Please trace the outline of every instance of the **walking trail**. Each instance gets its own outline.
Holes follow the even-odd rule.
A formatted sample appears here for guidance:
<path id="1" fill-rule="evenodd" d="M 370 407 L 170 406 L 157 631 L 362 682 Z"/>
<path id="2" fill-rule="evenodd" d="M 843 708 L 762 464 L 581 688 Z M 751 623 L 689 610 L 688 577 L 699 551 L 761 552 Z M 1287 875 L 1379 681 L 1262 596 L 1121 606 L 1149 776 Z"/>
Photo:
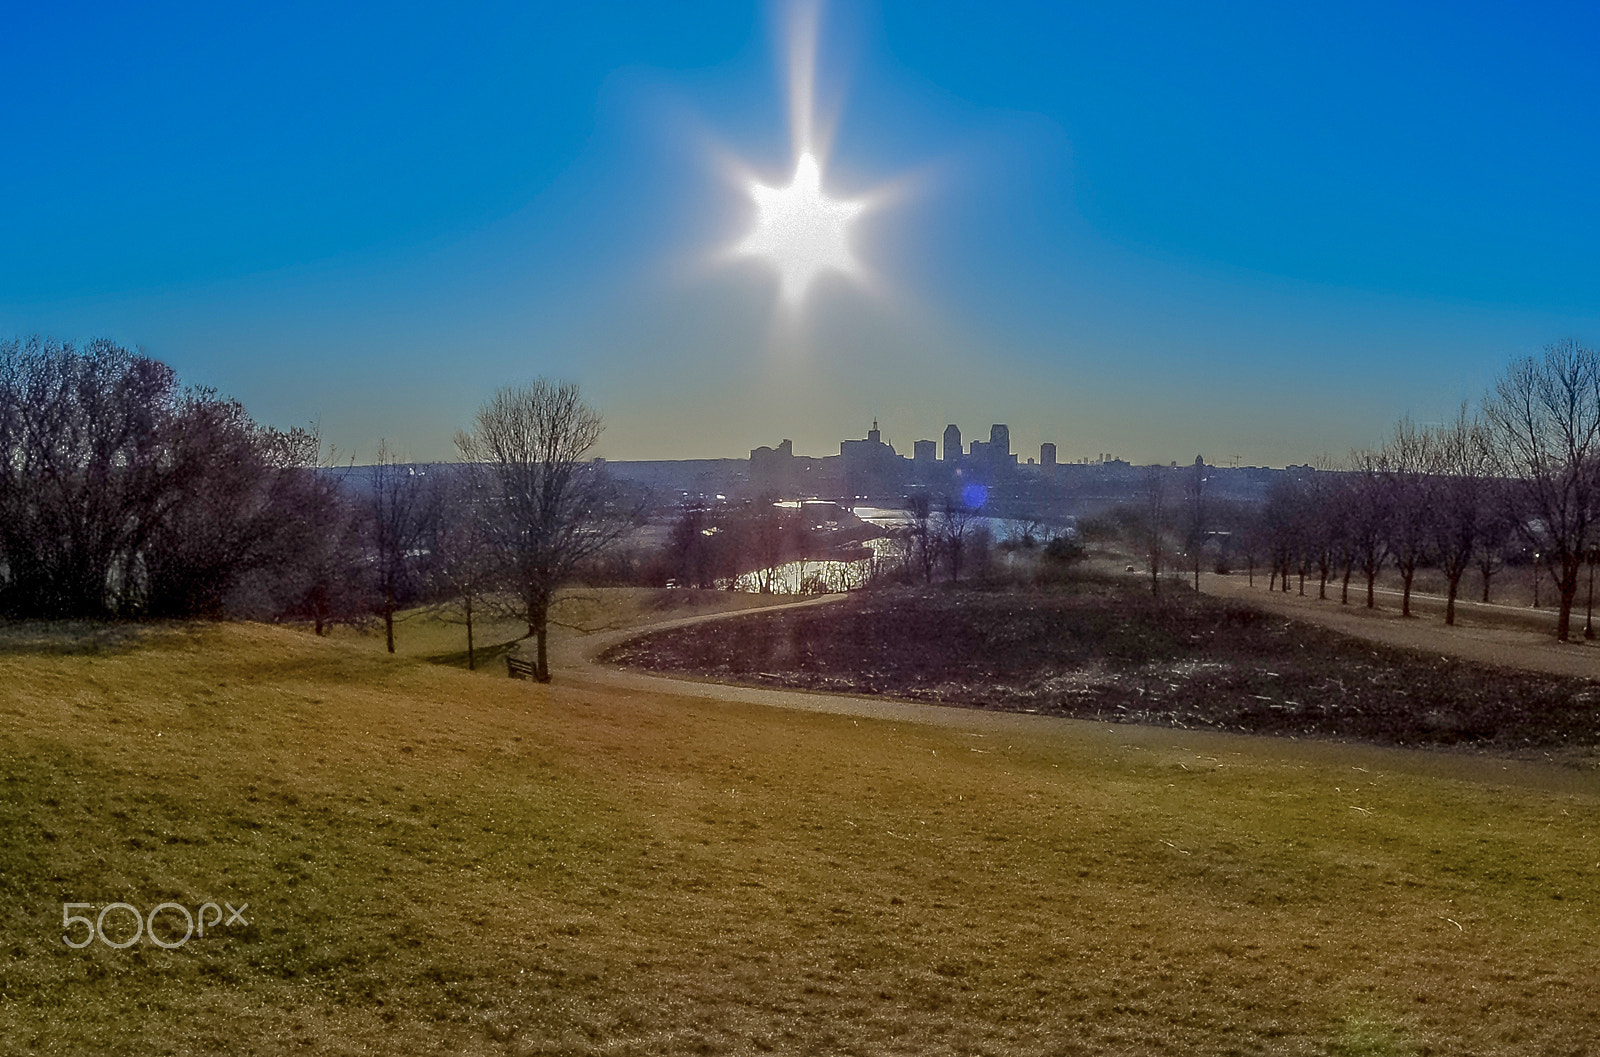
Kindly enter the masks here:
<path id="1" fill-rule="evenodd" d="M 556 683 L 622 697 L 669 698 L 684 707 L 706 704 L 770 707 L 951 728 L 990 736 L 1065 737 L 1102 744 L 1110 754 L 1136 748 L 1157 753 L 1232 753 L 1308 763 L 1359 766 L 1422 776 L 1527 787 L 1567 793 L 1595 791 L 1594 763 L 1587 754 L 1571 761 L 1533 760 L 1457 752 L 1405 749 L 1346 742 L 1120 724 L 907 701 L 881 696 L 810 692 L 728 684 L 705 678 L 648 674 L 599 662 L 599 655 L 615 644 L 651 632 L 746 616 L 781 608 L 800 608 L 836 604 L 849 596 L 830 595 L 785 605 L 677 618 L 627 629 L 553 635 L 551 660 Z M 1370 638 L 1409 646 L 1402 635 L 1430 636 L 1419 619 L 1405 622 L 1337 615 Z M 1493 640 L 1474 659 L 1486 659 L 1490 646 L 1516 654 L 1518 646 Z M 1272 599 L 1261 604 L 1285 613 L 1295 605 Z M 1584 653 L 1600 667 L 1600 647 Z M 1258 591 L 1247 589 L 1241 577 L 1239 591 L 1253 600 Z M 1530 648 L 1547 648 L 1530 639 Z"/>
<path id="2" fill-rule="evenodd" d="M 1443 625 L 1444 598 L 1412 593 L 1413 617 L 1402 617 L 1400 592 L 1380 589 L 1376 592 L 1378 609 L 1366 609 L 1364 585 L 1351 584 L 1350 604 L 1341 604 L 1339 583 L 1329 582 L 1327 600 L 1317 598 L 1317 581 L 1307 579 L 1305 598 L 1298 594 L 1298 581 L 1291 578 L 1291 592 L 1269 591 L 1264 577 L 1256 576 L 1253 588 L 1244 574 L 1223 575 L 1202 573 L 1199 586 L 1204 593 L 1246 602 L 1283 615 L 1376 642 L 1478 662 L 1536 672 L 1600 680 L 1600 640 L 1583 640 L 1584 613 L 1574 612 L 1572 640 L 1563 644 L 1554 638 L 1556 620 L 1553 612 L 1457 600 L 1457 625 Z"/>

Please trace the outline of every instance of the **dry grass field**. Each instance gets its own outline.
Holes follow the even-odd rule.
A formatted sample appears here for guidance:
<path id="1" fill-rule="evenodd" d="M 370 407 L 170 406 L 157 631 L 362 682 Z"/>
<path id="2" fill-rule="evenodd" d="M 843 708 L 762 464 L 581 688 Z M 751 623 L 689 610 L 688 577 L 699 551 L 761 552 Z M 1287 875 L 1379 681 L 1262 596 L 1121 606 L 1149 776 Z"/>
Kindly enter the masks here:
<path id="1" fill-rule="evenodd" d="M 1159 598 L 1132 577 L 1088 575 L 1045 587 L 943 585 L 860 592 L 824 609 L 782 609 L 734 622 L 671 628 L 640 636 L 604 652 L 602 661 L 758 685 L 881 695 L 977 708 L 1249 733 L 1345 737 L 1403 745 L 1473 745 L 1503 751 L 1555 751 L 1594 763 L 1600 738 L 1600 688 L 1591 678 L 1563 677 L 1378 645 L 1309 622 L 1276 618 L 1249 602 L 1218 599 L 1173 583 Z M 1322 614 L 1301 608 L 1311 621 Z"/>
<path id="2" fill-rule="evenodd" d="M 719 703 L 682 692 L 530 684 L 438 664 L 460 633 L 417 618 L 401 628 L 410 655 L 391 659 L 364 642 L 241 625 L 0 631 L 0 1051 L 21 1053 L 478 1054 L 1600 1054 L 1600 795 L 1589 773 L 1512 764 L 1502 773 L 1397 750 L 1162 732 L 1018 716 L 1013 728 L 962 729 Z M 217 927 L 177 949 L 64 945 L 62 904 L 122 902 L 147 911 L 162 902 L 247 904 L 246 923 Z"/>

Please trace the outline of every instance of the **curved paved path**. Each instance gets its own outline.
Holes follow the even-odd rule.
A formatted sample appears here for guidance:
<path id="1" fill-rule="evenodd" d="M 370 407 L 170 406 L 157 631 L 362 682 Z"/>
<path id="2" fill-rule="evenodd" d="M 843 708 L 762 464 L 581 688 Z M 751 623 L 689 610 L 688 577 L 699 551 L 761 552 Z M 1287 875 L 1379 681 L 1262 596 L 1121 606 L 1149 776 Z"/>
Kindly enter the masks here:
<path id="1" fill-rule="evenodd" d="M 737 685 L 704 678 L 655 675 L 598 662 L 598 656 L 613 645 L 650 632 L 786 609 L 834 604 L 849 596 L 830 595 L 794 603 L 677 618 L 620 630 L 564 635 L 550 643 L 555 683 L 614 694 L 670 697 L 688 703 L 707 702 L 780 708 L 958 729 L 980 735 L 1063 736 L 1104 744 L 1108 751 L 1131 748 L 1187 754 L 1242 753 L 1259 757 L 1340 766 L 1356 766 L 1431 777 L 1502 784 L 1567 793 L 1600 791 L 1592 757 L 1579 761 L 1579 766 L 1543 760 L 1525 760 L 1445 750 L 1403 749 L 1359 743 L 1123 724 L 915 702 L 874 695 L 853 695 Z"/>
<path id="2" fill-rule="evenodd" d="M 1554 639 L 1555 613 L 1458 600 L 1456 626 L 1443 625 L 1444 598 L 1413 593 L 1412 608 L 1418 615 L 1408 618 L 1400 616 L 1400 592 L 1378 590 L 1380 608 L 1367 610 L 1364 591 L 1353 583 L 1349 605 L 1338 602 L 1338 585 L 1330 583 L 1328 600 L 1316 598 L 1317 582 L 1308 579 L 1306 597 L 1299 596 L 1297 583 L 1291 592 L 1269 591 L 1260 576 L 1253 588 L 1241 574 L 1201 574 L 1201 591 L 1216 596 L 1241 600 L 1278 613 L 1372 641 L 1474 661 L 1542 673 L 1600 679 L 1600 640 L 1582 640 L 1583 611 L 1574 613 L 1574 639 L 1564 644 Z"/>

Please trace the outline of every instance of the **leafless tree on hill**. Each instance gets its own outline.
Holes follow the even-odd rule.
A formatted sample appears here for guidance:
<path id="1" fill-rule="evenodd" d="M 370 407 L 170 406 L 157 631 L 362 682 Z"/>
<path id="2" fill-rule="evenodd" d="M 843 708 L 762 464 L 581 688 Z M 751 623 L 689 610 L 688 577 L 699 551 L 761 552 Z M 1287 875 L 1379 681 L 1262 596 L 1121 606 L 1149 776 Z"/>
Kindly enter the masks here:
<path id="1" fill-rule="evenodd" d="M 491 593 L 495 582 L 498 555 L 494 545 L 487 497 L 478 490 L 483 482 L 482 475 L 454 472 L 441 487 L 439 514 L 428 522 L 429 549 L 433 557 L 431 571 L 448 608 L 458 614 L 466 629 L 468 669 L 475 669 L 474 626 L 486 597 Z"/>
<path id="2" fill-rule="evenodd" d="M 1167 495 L 1167 469 L 1158 465 L 1153 465 L 1147 468 L 1144 478 L 1141 502 L 1141 529 L 1143 546 L 1146 554 L 1153 595 L 1159 596 L 1160 576 L 1162 566 L 1164 539 L 1170 517 Z"/>
<path id="3" fill-rule="evenodd" d="M 473 429 L 456 434 L 457 447 L 470 472 L 483 473 L 497 546 L 505 556 L 505 585 L 518 601 L 518 610 L 536 643 L 535 676 L 541 683 L 550 681 L 547 644 L 550 610 L 558 590 L 584 561 L 621 540 L 636 524 L 636 511 L 622 508 L 602 469 L 582 459 L 597 441 L 603 428 L 601 416 L 583 401 L 576 385 L 541 379 L 524 386 L 502 388 L 478 410 Z"/>
<path id="4" fill-rule="evenodd" d="M 175 375 L 167 366 L 106 341 L 94 341 L 83 349 L 35 338 L 0 345 L 0 552 L 4 557 L 5 578 L 0 591 L 6 610 L 25 616 L 100 616 L 126 608 L 140 544 L 179 495 L 168 458 L 178 394 Z"/>
<path id="5" fill-rule="evenodd" d="M 1493 476 L 1484 481 L 1485 500 L 1471 561 L 1480 575 L 1483 603 L 1490 603 L 1492 577 L 1505 567 L 1508 551 L 1517 532 L 1518 517 L 1513 508 L 1511 495 L 1518 490 L 1511 487 L 1509 482 Z"/>
<path id="6" fill-rule="evenodd" d="M 1385 468 L 1382 452 L 1364 450 L 1351 453 L 1350 460 L 1347 527 L 1354 565 L 1364 574 L 1366 586 L 1366 608 L 1375 608 L 1375 584 L 1378 575 L 1390 556 L 1389 510 L 1387 501 L 1389 490 L 1384 476 Z"/>
<path id="7" fill-rule="evenodd" d="M 1307 538 L 1315 513 L 1309 509 L 1308 487 L 1300 478 L 1284 476 L 1270 488 L 1260 514 L 1260 526 L 1266 542 L 1269 565 L 1268 591 L 1279 589 L 1287 593 L 1292 571 L 1298 563 L 1304 568 L 1303 556 L 1310 545 Z"/>
<path id="8" fill-rule="evenodd" d="M 802 513 L 792 508 L 779 506 L 776 495 L 764 495 L 745 512 L 744 533 L 748 556 L 754 563 L 756 585 L 760 594 L 769 595 L 776 591 L 778 571 L 786 563 L 802 552 Z"/>
<path id="9" fill-rule="evenodd" d="M 714 586 L 713 553 L 717 531 L 713 525 L 711 512 L 703 501 L 686 498 L 680 505 L 668 532 L 667 550 L 673 577 L 680 586 L 698 588 L 710 588 Z"/>
<path id="10" fill-rule="evenodd" d="M 1527 357 L 1512 364 L 1489 395 L 1483 407 L 1495 472 L 1513 482 L 1518 504 L 1526 513 L 1519 526 L 1555 579 L 1559 594 L 1557 640 L 1569 640 L 1571 612 L 1586 551 L 1595 541 L 1596 520 L 1600 515 L 1600 355 L 1570 339 L 1547 347 L 1542 358 Z"/>
<path id="11" fill-rule="evenodd" d="M 102 339 L 82 347 L 35 338 L 0 343 L 0 609 L 21 617 L 220 616 L 241 584 L 255 574 L 288 570 L 283 559 L 293 555 L 298 492 L 310 470 L 284 453 L 307 437 L 302 430 L 285 433 L 258 427 L 239 404 L 204 388 L 181 389 L 170 367 Z M 274 596 L 263 615 L 278 615 L 281 596 Z"/>
<path id="12" fill-rule="evenodd" d="M 419 467 L 399 461 L 385 440 L 381 440 L 374 464 L 367 468 L 367 523 L 384 618 L 387 651 L 394 654 L 394 615 L 398 599 L 411 584 L 417 573 L 416 553 L 438 512 L 439 495 L 436 487 Z"/>
<path id="13" fill-rule="evenodd" d="M 1431 491 L 1432 514 L 1431 519 L 1432 547 L 1447 581 L 1446 625 L 1454 625 L 1461 578 L 1470 565 L 1484 535 L 1491 504 L 1487 442 L 1481 423 L 1471 417 L 1463 404 L 1454 420 L 1432 431 L 1436 462 Z"/>
<path id="14" fill-rule="evenodd" d="M 1202 456 L 1198 456 L 1183 481 L 1187 544 L 1192 561 L 1193 585 L 1195 591 L 1199 592 L 1202 555 L 1208 531 L 1206 489 L 1206 469 Z"/>
<path id="15" fill-rule="evenodd" d="M 940 507 L 937 528 L 939 545 L 948 565 L 952 582 L 959 580 L 965 557 L 977 524 L 977 513 L 959 497 L 945 496 Z"/>
<path id="16" fill-rule="evenodd" d="M 1435 436 L 1430 430 L 1416 426 L 1409 418 L 1401 418 L 1378 455 L 1381 466 L 1381 500 L 1387 511 L 1388 548 L 1402 583 L 1402 617 L 1411 617 L 1411 597 L 1416 571 L 1430 557 L 1430 546 L 1436 538 L 1434 519 L 1439 503 L 1438 455 Z"/>
<path id="17" fill-rule="evenodd" d="M 909 549 L 912 562 L 925 584 L 931 584 L 939 557 L 939 542 L 932 500 L 925 492 L 910 496 Z"/>

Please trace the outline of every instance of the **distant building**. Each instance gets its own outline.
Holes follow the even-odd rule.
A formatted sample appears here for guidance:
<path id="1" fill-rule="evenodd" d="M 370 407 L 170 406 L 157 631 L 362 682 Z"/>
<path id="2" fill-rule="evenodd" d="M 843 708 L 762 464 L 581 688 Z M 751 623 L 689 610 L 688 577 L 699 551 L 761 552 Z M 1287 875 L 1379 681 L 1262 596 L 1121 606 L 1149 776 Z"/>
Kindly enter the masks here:
<path id="1" fill-rule="evenodd" d="M 913 459 L 916 464 L 930 463 L 936 461 L 937 455 L 937 445 L 935 441 L 929 440 L 916 440 L 913 446 Z"/>
<path id="2" fill-rule="evenodd" d="M 954 424 L 949 424 L 943 434 L 943 460 L 952 463 L 960 462 L 962 457 L 962 445 L 960 429 Z"/>
<path id="3" fill-rule="evenodd" d="M 990 451 L 990 457 L 998 461 L 1011 461 L 1011 446 L 1008 426 L 1004 424 L 992 424 L 989 443 Z"/>
<path id="4" fill-rule="evenodd" d="M 874 460 L 894 457 L 895 453 L 891 445 L 883 443 L 876 419 L 868 433 L 866 439 L 841 441 L 840 455 L 847 459 L 855 459 Z"/>
<path id="5" fill-rule="evenodd" d="M 840 452 L 845 487 L 849 495 L 858 496 L 872 494 L 893 489 L 899 478 L 899 468 L 904 463 L 896 454 L 892 446 L 883 441 L 875 419 L 866 439 L 841 441 Z"/>
<path id="6" fill-rule="evenodd" d="M 1017 465 L 1017 456 L 1010 451 L 1009 427 L 1004 424 L 994 424 L 991 428 L 989 441 L 973 440 L 969 446 L 968 461 L 972 467 L 992 480 Z"/>
<path id="7" fill-rule="evenodd" d="M 1057 452 L 1056 444 L 1050 442 L 1046 442 L 1041 445 L 1040 457 L 1039 461 L 1041 466 L 1048 468 L 1053 468 L 1056 464 Z"/>
<path id="8" fill-rule="evenodd" d="M 776 449 L 764 446 L 752 450 L 750 454 L 749 475 L 751 481 L 757 488 L 786 490 L 792 485 L 795 473 L 795 465 L 792 440 L 784 439 Z"/>

